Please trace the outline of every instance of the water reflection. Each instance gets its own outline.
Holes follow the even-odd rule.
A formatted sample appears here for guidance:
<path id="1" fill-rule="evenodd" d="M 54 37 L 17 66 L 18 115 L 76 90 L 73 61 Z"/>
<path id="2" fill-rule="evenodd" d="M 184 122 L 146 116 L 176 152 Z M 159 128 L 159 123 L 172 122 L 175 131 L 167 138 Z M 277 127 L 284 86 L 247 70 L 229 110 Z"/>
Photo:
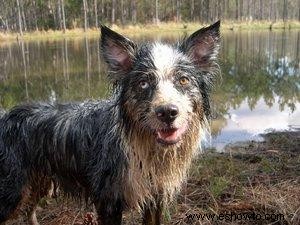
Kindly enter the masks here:
<path id="1" fill-rule="evenodd" d="M 104 68 L 100 60 L 99 45 L 98 40 L 78 39 L 65 41 L 30 42 L 10 44 L 0 47 L 0 107 L 9 108 L 21 102 L 27 101 L 27 95 L 29 100 L 49 100 L 49 98 L 56 98 L 60 101 L 81 100 L 88 98 L 97 98 L 105 96 L 107 91 L 107 85 L 103 71 L 99 72 L 100 68 Z M 24 44 L 25 60 L 26 64 L 24 64 L 22 46 Z M 26 83 L 28 87 L 26 92 Z"/>
<path id="2" fill-rule="evenodd" d="M 213 107 L 214 121 L 212 125 L 213 145 L 219 148 L 230 142 L 256 138 L 256 134 L 260 133 L 267 129 L 286 129 L 290 126 L 300 126 L 300 108 L 299 102 L 300 96 L 300 75 L 299 71 L 300 45 L 300 31 L 265 32 L 230 32 L 223 34 L 223 40 L 221 52 L 221 60 L 222 78 L 215 87 L 213 97 Z M 88 98 L 101 98 L 107 95 L 107 83 L 105 75 L 105 68 L 99 52 L 99 41 L 95 39 L 65 39 L 61 41 L 45 41 L 12 43 L 0 45 L 0 107 L 9 108 L 21 102 L 30 100 L 71 101 L 82 100 Z M 168 41 L 174 41 L 179 35 L 169 35 L 150 37 L 140 37 L 139 41 L 159 38 Z"/>
<path id="3" fill-rule="evenodd" d="M 221 56 L 222 60 L 222 82 L 215 90 L 213 97 L 214 101 L 215 122 L 213 124 L 213 133 L 216 145 L 220 148 L 231 141 L 240 141 L 248 139 L 257 138 L 256 135 L 269 129 L 287 129 L 291 126 L 300 125 L 300 117 L 294 116 L 299 114 L 300 85 L 299 62 L 299 31 L 295 32 L 261 32 L 263 33 L 251 32 L 238 33 L 233 36 L 228 36 L 224 38 L 222 52 Z"/>

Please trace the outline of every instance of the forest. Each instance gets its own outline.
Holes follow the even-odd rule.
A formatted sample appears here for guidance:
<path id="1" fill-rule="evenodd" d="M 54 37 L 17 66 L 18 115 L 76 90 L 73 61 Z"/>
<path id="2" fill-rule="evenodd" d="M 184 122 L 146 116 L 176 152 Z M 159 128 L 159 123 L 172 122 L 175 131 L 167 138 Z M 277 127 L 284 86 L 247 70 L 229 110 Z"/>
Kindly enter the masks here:
<path id="1" fill-rule="evenodd" d="M 270 22 L 293 20 L 300 21 L 300 0 L 151 0 L 49 0 L 0 0 L 0 31 L 5 32 L 19 32 L 41 30 L 62 30 L 78 28 L 98 28 L 100 23 L 121 25 L 154 23 L 167 22 L 194 22 L 207 23 L 221 19 L 228 21 L 272 21 Z"/>

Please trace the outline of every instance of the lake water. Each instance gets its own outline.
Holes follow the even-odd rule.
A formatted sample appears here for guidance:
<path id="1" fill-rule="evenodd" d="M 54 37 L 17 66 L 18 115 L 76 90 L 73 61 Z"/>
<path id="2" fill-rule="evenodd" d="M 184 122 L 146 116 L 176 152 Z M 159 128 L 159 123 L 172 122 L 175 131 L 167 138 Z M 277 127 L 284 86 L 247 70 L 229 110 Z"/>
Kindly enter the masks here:
<path id="1" fill-rule="evenodd" d="M 295 29 L 290 31 L 256 31 L 226 32 L 222 34 L 222 46 L 220 56 L 220 63 L 223 77 L 217 81 L 213 94 L 213 121 L 211 127 L 212 136 L 210 145 L 220 150 L 228 143 L 255 139 L 259 139 L 258 134 L 271 130 L 300 129 L 300 31 Z M 77 38 L 54 41 L 45 41 L 0 43 L 0 107 L 7 109 L 22 102 L 35 100 L 50 101 L 78 101 L 90 98 L 103 98 L 109 94 L 107 90 L 106 68 L 100 56 L 98 39 Z M 154 35 L 150 37 L 131 37 L 137 41 L 158 39 L 170 42 L 175 41 L 180 35 L 167 33 Z"/>

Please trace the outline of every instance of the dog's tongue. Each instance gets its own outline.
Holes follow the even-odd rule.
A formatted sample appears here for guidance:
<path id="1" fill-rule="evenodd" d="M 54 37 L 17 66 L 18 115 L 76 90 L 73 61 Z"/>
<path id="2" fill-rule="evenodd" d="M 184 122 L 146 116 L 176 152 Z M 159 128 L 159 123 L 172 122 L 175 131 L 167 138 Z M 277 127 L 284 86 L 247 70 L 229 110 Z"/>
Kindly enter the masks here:
<path id="1" fill-rule="evenodd" d="M 158 131 L 158 138 L 159 138 L 165 141 L 176 141 L 178 138 L 177 129 L 171 129 L 169 130 L 162 130 Z"/>
<path id="2" fill-rule="evenodd" d="M 178 140 L 181 136 L 184 133 L 185 129 L 183 126 L 182 128 L 176 129 L 174 128 L 166 130 L 160 130 L 157 132 L 158 136 L 158 138 L 164 141 L 169 142 L 174 142 L 178 141 Z"/>

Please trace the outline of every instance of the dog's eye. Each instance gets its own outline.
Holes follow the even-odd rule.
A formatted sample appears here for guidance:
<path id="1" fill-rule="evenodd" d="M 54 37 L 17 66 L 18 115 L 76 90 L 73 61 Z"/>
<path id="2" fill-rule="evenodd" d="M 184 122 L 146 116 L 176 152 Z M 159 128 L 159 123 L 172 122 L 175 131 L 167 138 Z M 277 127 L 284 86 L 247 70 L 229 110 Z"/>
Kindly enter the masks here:
<path id="1" fill-rule="evenodd" d="M 182 77 L 179 79 L 179 83 L 182 85 L 186 85 L 190 82 L 188 78 L 186 77 Z"/>
<path id="2" fill-rule="evenodd" d="M 147 89 L 149 87 L 149 83 L 146 81 L 141 81 L 139 84 L 139 86 L 143 89 Z"/>

